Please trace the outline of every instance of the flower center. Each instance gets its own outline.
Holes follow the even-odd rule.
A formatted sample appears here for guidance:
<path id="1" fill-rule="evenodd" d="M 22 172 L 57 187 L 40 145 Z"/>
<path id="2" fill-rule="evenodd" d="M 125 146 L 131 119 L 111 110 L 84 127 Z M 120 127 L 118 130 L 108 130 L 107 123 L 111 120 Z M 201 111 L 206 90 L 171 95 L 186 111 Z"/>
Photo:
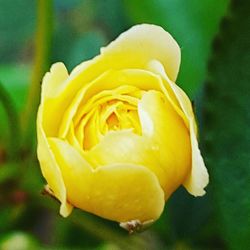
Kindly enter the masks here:
<path id="1" fill-rule="evenodd" d="M 141 127 L 137 109 L 138 102 L 143 94 L 143 91 L 133 86 L 125 85 L 112 90 L 105 90 L 90 98 L 87 102 L 82 105 L 78 111 L 77 117 L 74 122 L 75 135 L 78 142 L 84 150 L 89 150 L 101 141 L 100 140 L 110 131 L 117 131 L 127 129 L 131 129 L 135 133 L 141 135 Z"/>

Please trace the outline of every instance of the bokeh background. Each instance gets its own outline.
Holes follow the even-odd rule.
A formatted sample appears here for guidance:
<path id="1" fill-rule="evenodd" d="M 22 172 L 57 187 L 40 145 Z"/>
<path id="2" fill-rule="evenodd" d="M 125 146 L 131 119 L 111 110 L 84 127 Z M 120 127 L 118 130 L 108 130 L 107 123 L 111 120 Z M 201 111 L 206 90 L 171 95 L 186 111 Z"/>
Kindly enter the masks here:
<path id="1" fill-rule="evenodd" d="M 31 249 L 92 249 L 96 250 L 141 249 L 250 249 L 250 134 L 249 130 L 250 120 L 249 108 L 250 58 L 250 5 L 247 0 L 231 1 L 227 0 L 55 0 L 0 0 L 0 250 Z M 177 82 L 187 93 L 193 101 L 200 126 L 200 138 L 202 150 L 210 175 L 210 184 L 204 197 L 194 199 L 182 187 L 170 198 L 160 219 L 146 231 L 131 236 L 116 224 L 75 209 L 72 215 L 65 220 L 58 213 L 59 203 L 42 193 L 45 182 L 41 175 L 36 155 L 35 115 L 39 101 L 40 83 L 42 77 L 52 63 L 62 60 L 70 71 L 79 63 L 98 54 L 101 47 L 106 45 L 124 31 L 137 23 L 151 23 L 160 25 L 172 34 L 179 44 L 182 52 L 182 62 Z"/>

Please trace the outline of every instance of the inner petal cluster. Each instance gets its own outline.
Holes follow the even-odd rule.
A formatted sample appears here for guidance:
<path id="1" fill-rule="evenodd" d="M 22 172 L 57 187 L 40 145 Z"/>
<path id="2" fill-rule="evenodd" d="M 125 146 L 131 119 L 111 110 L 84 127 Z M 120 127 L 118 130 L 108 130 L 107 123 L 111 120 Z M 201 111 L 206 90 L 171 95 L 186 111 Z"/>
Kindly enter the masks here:
<path id="1" fill-rule="evenodd" d="M 137 110 L 138 103 L 145 91 L 139 89 L 133 86 L 126 85 L 124 86 L 120 86 L 111 90 L 104 90 L 89 99 L 81 106 L 79 108 L 73 120 L 73 126 L 75 137 L 81 147 L 85 150 L 89 150 L 97 144 L 99 143 L 102 138 L 109 131 L 116 131 L 126 129 L 131 129 L 135 134 L 141 135 L 141 126 L 138 114 L 138 108 Z"/>

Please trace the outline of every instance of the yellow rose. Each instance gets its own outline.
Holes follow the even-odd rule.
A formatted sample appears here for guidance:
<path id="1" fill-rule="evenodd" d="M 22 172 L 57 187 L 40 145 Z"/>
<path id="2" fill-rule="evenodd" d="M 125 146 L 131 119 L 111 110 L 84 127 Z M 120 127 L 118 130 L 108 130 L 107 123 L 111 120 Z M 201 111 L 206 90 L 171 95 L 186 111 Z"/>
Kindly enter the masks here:
<path id="1" fill-rule="evenodd" d="M 41 100 L 37 118 L 38 155 L 43 175 L 54 195 L 61 203 L 60 212 L 62 216 L 69 216 L 73 206 L 105 218 L 123 223 L 133 221 L 143 223 L 156 220 L 162 213 L 165 202 L 181 184 L 194 196 L 200 196 L 205 193 L 204 188 L 208 182 L 208 174 L 198 147 L 196 123 L 190 101 L 186 94 L 175 84 L 180 62 L 180 48 L 171 35 L 158 26 L 145 24 L 135 26 L 122 34 L 106 47 L 101 49 L 100 55 L 79 65 L 69 75 L 63 63 L 55 63 L 43 78 Z"/>

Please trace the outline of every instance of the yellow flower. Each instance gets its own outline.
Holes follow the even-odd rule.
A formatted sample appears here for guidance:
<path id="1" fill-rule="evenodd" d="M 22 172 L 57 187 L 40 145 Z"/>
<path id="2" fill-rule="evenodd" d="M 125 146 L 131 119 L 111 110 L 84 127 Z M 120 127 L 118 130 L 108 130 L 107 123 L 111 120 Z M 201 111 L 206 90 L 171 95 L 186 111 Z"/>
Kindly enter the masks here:
<path id="1" fill-rule="evenodd" d="M 108 219 L 120 222 L 136 221 L 140 223 L 156 220 L 162 213 L 165 202 L 181 184 L 194 196 L 200 196 L 205 193 L 204 188 L 208 182 L 208 174 L 198 147 L 196 123 L 190 101 L 184 92 L 175 84 L 180 62 L 180 48 L 171 35 L 158 26 L 143 24 L 131 28 L 106 47 L 101 49 L 100 55 L 79 65 L 69 74 L 63 63 L 57 63 L 52 66 L 50 72 L 45 75 L 43 79 L 41 101 L 37 118 L 38 157 L 43 175 L 54 195 L 61 203 L 60 212 L 62 216 L 69 216 L 73 206 Z"/>

